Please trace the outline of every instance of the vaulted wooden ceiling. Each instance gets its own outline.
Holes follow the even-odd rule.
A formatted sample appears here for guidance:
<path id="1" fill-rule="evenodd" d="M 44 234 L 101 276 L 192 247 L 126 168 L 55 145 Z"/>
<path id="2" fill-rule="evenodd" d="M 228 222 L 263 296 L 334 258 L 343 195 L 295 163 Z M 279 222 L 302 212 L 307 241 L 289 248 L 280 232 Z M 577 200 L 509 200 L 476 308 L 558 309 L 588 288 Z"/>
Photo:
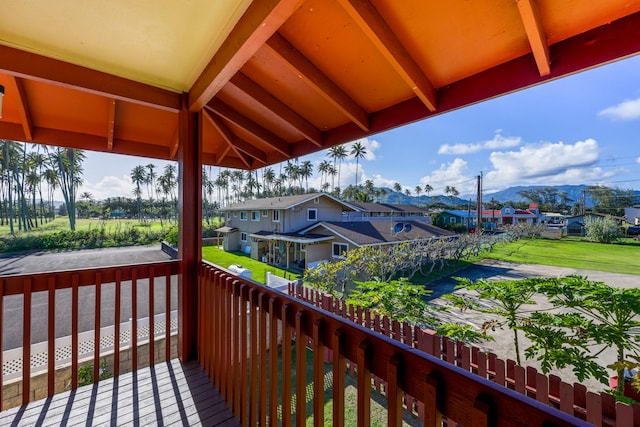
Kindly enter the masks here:
<path id="1" fill-rule="evenodd" d="M 0 4 L 0 84 L 5 87 L 3 115 L 0 121 L 0 138 L 175 160 L 178 146 L 178 113 L 182 107 L 200 113 L 204 163 L 247 169 L 252 169 L 316 151 L 619 59 L 640 53 L 640 0 L 468 0 L 464 1 L 382 0 L 192 0 L 186 3 L 170 0 L 112 0 L 105 2 L 3 0 Z"/>

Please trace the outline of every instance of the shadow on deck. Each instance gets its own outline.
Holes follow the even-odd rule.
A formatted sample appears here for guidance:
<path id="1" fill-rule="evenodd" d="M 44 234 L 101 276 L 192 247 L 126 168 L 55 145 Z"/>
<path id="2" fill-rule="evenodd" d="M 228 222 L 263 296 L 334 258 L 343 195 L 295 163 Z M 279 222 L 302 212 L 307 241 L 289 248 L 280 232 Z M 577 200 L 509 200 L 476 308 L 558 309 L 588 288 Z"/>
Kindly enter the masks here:
<path id="1" fill-rule="evenodd" d="M 238 426 L 239 422 L 198 363 L 193 361 L 183 365 L 179 360 L 175 359 L 170 361 L 83 387 L 0 413 L 0 426 L 15 426 L 52 425 L 61 426 L 84 425 L 133 425 L 137 426 L 154 425 L 163 426 L 174 425 L 197 426 Z"/>

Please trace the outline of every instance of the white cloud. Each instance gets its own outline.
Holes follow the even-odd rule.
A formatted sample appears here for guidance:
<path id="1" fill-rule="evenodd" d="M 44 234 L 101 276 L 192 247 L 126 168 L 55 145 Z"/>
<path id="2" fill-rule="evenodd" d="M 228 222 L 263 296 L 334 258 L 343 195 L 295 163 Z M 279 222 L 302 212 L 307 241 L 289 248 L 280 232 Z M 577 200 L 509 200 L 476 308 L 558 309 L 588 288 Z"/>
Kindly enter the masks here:
<path id="1" fill-rule="evenodd" d="M 110 197 L 126 197 L 133 198 L 133 184 L 128 176 L 125 175 L 120 177 L 114 176 L 106 176 L 97 182 L 92 182 L 85 180 L 79 189 L 78 196 L 84 192 L 90 192 L 94 200 L 103 200 Z M 62 194 L 58 195 L 62 200 Z"/>
<path id="2" fill-rule="evenodd" d="M 607 108 L 598 112 L 598 115 L 607 117 L 613 120 L 619 120 L 624 121 L 629 120 L 640 119 L 640 98 L 633 100 L 626 100 L 617 105 Z"/>
<path id="3" fill-rule="evenodd" d="M 472 193 L 474 190 L 475 181 L 473 177 L 465 174 L 468 164 L 466 161 L 460 158 L 456 158 L 451 162 L 445 164 L 441 164 L 439 169 L 434 170 L 431 174 L 420 179 L 420 185 L 423 186 L 428 184 L 434 189 L 430 196 L 442 195 L 446 186 L 453 186 L 462 194 Z"/>
<path id="4" fill-rule="evenodd" d="M 611 171 L 605 172 L 600 168 L 594 166 L 599 158 L 599 150 L 598 143 L 592 138 L 572 144 L 566 144 L 562 142 L 554 143 L 531 144 L 521 147 L 519 151 L 491 152 L 490 159 L 494 169 L 485 174 L 484 185 L 485 189 L 498 188 L 504 188 L 516 185 L 548 185 L 577 184 L 605 179 L 616 173 Z"/>
<path id="5" fill-rule="evenodd" d="M 483 150 L 492 150 L 504 148 L 508 148 L 520 145 L 521 141 L 521 137 L 503 137 L 500 133 L 496 133 L 493 139 L 479 143 L 469 144 L 455 144 L 453 145 L 445 144 L 439 147 L 438 154 L 443 154 L 460 155 L 474 153 Z"/>

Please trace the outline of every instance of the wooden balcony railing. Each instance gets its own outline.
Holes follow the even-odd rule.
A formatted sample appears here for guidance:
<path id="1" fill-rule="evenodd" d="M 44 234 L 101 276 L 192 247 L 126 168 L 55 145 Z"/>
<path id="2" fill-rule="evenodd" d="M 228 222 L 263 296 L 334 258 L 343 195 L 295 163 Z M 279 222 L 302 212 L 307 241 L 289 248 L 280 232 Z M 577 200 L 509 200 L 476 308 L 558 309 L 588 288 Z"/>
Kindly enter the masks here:
<path id="1" fill-rule="evenodd" d="M 306 302 L 233 275 L 227 271 L 203 262 L 199 272 L 198 301 L 198 356 L 202 365 L 236 415 L 244 425 L 293 425 L 306 425 L 308 415 L 313 417 L 313 425 L 320 426 L 330 419 L 335 427 L 345 425 L 345 413 L 348 404 L 345 400 L 346 360 L 355 363 L 357 394 L 355 411 L 358 425 L 369 425 L 371 417 L 372 375 L 385 381 L 387 425 L 402 425 L 404 392 L 416 398 L 424 407 L 424 425 L 442 425 L 443 419 L 449 425 L 500 426 L 587 425 L 580 420 L 444 361 L 335 315 L 321 310 Z M 325 381 L 331 381 L 332 414 L 325 414 Z M 325 357 L 327 350 L 331 351 L 330 373 L 326 371 Z M 307 402 L 313 404 L 308 412 Z"/>
<path id="2" fill-rule="evenodd" d="M 22 303 L 22 324 L 13 316 L 9 319 L 4 314 L 4 310 L 0 309 L 0 329 L 3 335 L 22 331 L 22 353 L 21 404 L 41 397 L 52 396 L 60 387 L 56 385 L 56 369 L 61 369 L 56 364 L 56 331 L 70 328 L 71 344 L 71 373 L 68 386 L 73 389 L 78 388 L 78 374 L 81 363 L 92 364 L 93 378 L 98 382 L 100 374 L 101 347 L 101 326 L 108 320 L 114 330 L 111 348 L 113 376 L 121 373 L 121 320 L 121 312 L 130 315 L 132 324 L 129 349 L 131 358 L 126 370 L 135 371 L 138 367 L 138 333 L 137 322 L 142 311 L 147 312 L 149 332 L 145 343 L 148 347 L 149 365 L 156 363 L 155 338 L 160 332 L 152 314 L 160 310 L 165 313 L 164 326 L 165 349 L 165 360 L 171 359 L 171 308 L 175 303 L 176 286 L 172 284 L 172 277 L 178 273 L 179 264 L 176 260 L 142 265 L 133 265 L 0 277 L 0 307 L 15 307 Z M 34 330 L 47 332 L 39 340 L 48 342 L 47 357 L 46 393 L 32 391 L 32 360 L 31 347 Z M 94 356 L 88 360 L 79 361 L 81 319 L 84 329 L 91 329 L 95 332 L 92 342 Z M 46 317 L 41 315 L 37 326 L 33 320 L 38 311 L 46 308 Z M 161 289 L 164 296 L 161 302 L 156 293 Z M 3 352 L 0 350 L 0 366 L 3 366 Z M 0 399 L 0 410 L 5 409 Z M 139 299 L 147 300 L 143 306 Z M 128 294 L 123 294 L 123 289 L 128 290 Z M 92 327 L 86 327 L 87 321 Z"/>

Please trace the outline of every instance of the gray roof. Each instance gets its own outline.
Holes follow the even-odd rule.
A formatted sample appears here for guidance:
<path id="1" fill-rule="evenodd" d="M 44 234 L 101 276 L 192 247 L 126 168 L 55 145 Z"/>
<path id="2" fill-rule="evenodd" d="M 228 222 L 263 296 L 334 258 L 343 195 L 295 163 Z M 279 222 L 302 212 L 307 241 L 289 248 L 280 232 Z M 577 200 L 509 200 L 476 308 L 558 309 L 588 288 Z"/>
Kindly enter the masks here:
<path id="1" fill-rule="evenodd" d="M 328 231 L 344 238 L 359 246 L 384 244 L 415 240 L 453 236 L 455 233 L 445 230 L 423 221 L 404 220 L 391 223 L 386 221 L 375 221 L 337 222 L 321 222 L 304 230 L 318 232 L 323 228 Z M 394 232 L 393 226 L 397 224 L 411 224 L 411 231 L 406 231 Z"/>
<path id="2" fill-rule="evenodd" d="M 323 193 L 312 193 L 308 194 L 265 198 L 247 200 L 220 209 L 223 211 L 255 210 L 272 209 L 288 209 L 319 197 L 326 197 L 354 211 L 354 207 L 330 195 Z"/>
<path id="3" fill-rule="evenodd" d="M 216 229 L 215 231 L 221 233 L 228 233 L 238 231 L 238 228 L 234 227 L 227 226 L 223 226 L 221 227 Z"/>

